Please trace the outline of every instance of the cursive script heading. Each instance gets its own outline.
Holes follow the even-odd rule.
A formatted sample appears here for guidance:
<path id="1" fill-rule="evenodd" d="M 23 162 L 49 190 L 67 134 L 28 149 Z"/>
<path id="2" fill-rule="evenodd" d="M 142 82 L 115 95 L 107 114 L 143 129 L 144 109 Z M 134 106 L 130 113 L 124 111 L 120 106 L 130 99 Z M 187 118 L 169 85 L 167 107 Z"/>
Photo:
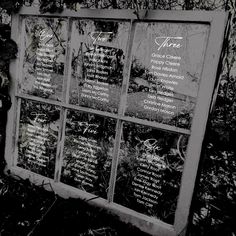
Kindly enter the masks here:
<path id="1" fill-rule="evenodd" d="M 42 31 L 41 29 L 38 33 L 38 34 L 40 41 L 42 41 L 46 39 L 50 39 L 49 40 L 53 37 L 53 34 L 48 32 L 44 29 Z"/>
<path id="2" fill-rule="evenodd" d="M 168 37 L 160 36 L 162 37 L 157 37 L 155 38 L 155 42 L 158 47 L 158 51 L 163 48 L 181 48 L 182 46 L 180 41 L 184 38 L 182 37 L 174 37 L 166 36 Z"/>
<path id="3" fill-rule="evenodd" d="M 97 42 L 103 42 L 108 41 L 109 37 L 114 33 L 112 32 L 104 32 L 94 31 L 96 32 L 92 32 L 89 34 L 92 40 L 93 40 L 93 44 L 95 44 Z"/>
<path id="4" fill-rule="evenodd" d="M 97 131 L 98 125 L 96 124 L 90 124 L 87 122 L 78 122 L 79 127 L 79 131 L 82 131 L 83 134 L 88 133 L 92 134 L 96 134 L 99 132 Z"/>
<path id="5" fill-rule="evenodd" d="M 45 123 L 47 119 L 47 118 L 46 114 L 39 113 L 35 112 L 31 112 L 30 114 L 36 117 L 34 118 L 33 122 L 36 123 Z"/>

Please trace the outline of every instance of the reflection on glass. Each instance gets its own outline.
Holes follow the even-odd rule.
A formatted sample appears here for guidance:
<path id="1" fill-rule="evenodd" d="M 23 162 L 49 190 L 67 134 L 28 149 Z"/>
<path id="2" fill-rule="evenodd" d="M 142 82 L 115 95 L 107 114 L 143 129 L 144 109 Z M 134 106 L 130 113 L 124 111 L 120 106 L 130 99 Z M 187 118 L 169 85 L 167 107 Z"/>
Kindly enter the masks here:
<path id="1" fill-rule="evenodd" d="M 209 26 L 204 24 L 172 23 L 155 22 L 155 23 L 136 23 L 134 42 L 132 48 L 132 65 L 128 93 L 126 115 L 158 122 L 184 128 L 190 128 L 199 87 L 204 58 L 205 51 L 209 28 Z"/>
<path id="2" fill-rule="evenodd" d="M 129 29 L 129 25 L 127 22 L 86 20 L 82 20 L 73 22 L 72 59 L 72 70 L 70 90 L 70 103 L 95 109 L 115 113 L 118 111 L 123 74 L 124 63 L 126 55 L 126 51 Z"/>
<path id="3" fill-rule="evenodd" d="M 113 150 L 113 146 L 115 131 L 115 120 L 92 114 L 88 114 L 72 110 L 68 112 L 66 127 L 64 153 L 61 181 L 65 183 L 94 194 L 104 198 L 106 198 L 109 183 L 111 163 Z"/>
<path id="4" fill-rule="evenodd" d="M 64 68 L 67 36 L 67 23 L 65 19 L 57 18 L 26 17 L 24 22 L 25 22 L 24 29 L 25 27 L 24 38 L 24 45 L 25 49 L 23 65 L 23 76 L 22 81 L 19 85 L 21 92 L 40 97 L 47 98 L 54 100 L 61 100 L 62 92 Z"/>
<path id="5" fill-rule="evenodd" d="M 19 131 L 18 154 L 17 166 L 18 166 L 31 171 L 42 175 L 48 177 L 53 178 L 55 166 L 55 159 L 57 147 L 57 143 L 59 127 L 59 123 L 60 113 L 59 108 L 51 105 L 36 102 L 26 101 L 23 100 L 21 104 L 20 122 Z"/>
<path id="6" fill-rule="evenodd" d="M 119 162 L 117 174 L 115 194 L 115 202 L 144 214 L 160 219 L 171 224 L 173 223 L 174 217 L 180 186 L 181 176 L 182 174 L 188 137 L 184 135 L 162 131 L 145 126 L 131 123 L 124 123 L 119 158 Z"/>

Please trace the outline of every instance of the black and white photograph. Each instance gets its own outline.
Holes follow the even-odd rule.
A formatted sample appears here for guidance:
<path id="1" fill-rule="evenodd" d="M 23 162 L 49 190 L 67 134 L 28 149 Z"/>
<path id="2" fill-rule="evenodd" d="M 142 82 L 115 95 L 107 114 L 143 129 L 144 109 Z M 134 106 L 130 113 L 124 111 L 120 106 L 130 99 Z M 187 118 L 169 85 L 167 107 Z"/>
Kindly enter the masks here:
<path id="1" fill-rule="evenodd" d="M 39 0 L 0 0 L 0 236 L 202 236 L 236 236 L 236 0 Z"/>

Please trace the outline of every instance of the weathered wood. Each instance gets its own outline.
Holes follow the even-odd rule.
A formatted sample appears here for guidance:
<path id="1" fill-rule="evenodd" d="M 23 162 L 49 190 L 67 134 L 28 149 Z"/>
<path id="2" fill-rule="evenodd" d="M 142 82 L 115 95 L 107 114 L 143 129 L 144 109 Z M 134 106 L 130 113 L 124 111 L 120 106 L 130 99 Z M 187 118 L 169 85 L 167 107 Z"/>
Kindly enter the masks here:
<path id="1" fill-rule="evenodd" d="M 7 165 L 6 167 L 7 169 L 11 168 L 14 163 L 15 165 L 15 159 L 14 161 L 15 153 L 15 147 L 17 136 L 16 138 L 17 114 L 17 110 L 20 108 L 17 108 L 17 98 L 16 100 L 15 95 L 17 88 L 17 83 L 11 83 L 9 93 L 11 97 L 12 101 L 12 106 L 10 110 L 8 112 L 8 116 L 6 130 L 6 140 L 5 153 L 5 157 Z M 21 25 L 20 16 L 18 15 L 13 15 L 11 19 L 12 19 L 12 25 L 11 36 L 16 42 L 19 46 L 21 43 Z M 21 49 L 19 49 L 17 57 L 17 60 L 13 60 L 10 64 L 10 70 L 9 70 L 11 78 L 14 78 L 16 82 L 17 81 L 17 77 L 19 70 L 19 60 L 20 60 L 19 56 L 21 53 Z"/>
<path id="2" fill-rule="evenodd" d="M 65 135 L 66 118 L 67 114 L 67 109 L 63 106 L 60 115 L 61 119 L 60 120 L 60 127 L 58 135 L 58 141 L 56 158 L 55 169 L 54 178 L 55 182 L 59 182 L 60 180 L 62 164 Z M 68 23 L 68 32 L 69 32 L 67 40 L 67 44 L 66 57 L 64 71 L 63 89 L 62 98 L 63 103 L 66 104 L 68 100 L 67 100 L 70 82 L 70 78 L 71 60 L 71 54 L 72 54 L 70 45 L 71 41 L 72 27 L 72 23 L 70 20 Z"/>
<path id="3" fill-rule="evenodd" d="M 161 221 L 144 215 L 130 209 L 123 207 L 120 205 L 111 202 L 111 203 L 104 199 L 98 197 L 94 195 L 78 189 L 64 184 L 59 182 L 58 183 L 49 178 L 36 174 L 18 167 L 11 168 L 11 173 L 24 179 L 28 179 L 34 184 L 39 186 L 43 186 L 46 190 L 51 191 L 60 196 L 64 198 L 78 198 L 88 202 L 94 206 L 101 207 L 105 209 L 112 214 L 119 216 L 120 220 L 126 223 L 132 224 L 137 227 L 143 231 L 148 233 L 154 236 L 160 235 L 161 236 L 176 236 L 173 226 L 172 226 Z"/>
<path id="4" fill-rule="evenodd" d="M 140 119 L 131 117 L 127 117 L 123 115 L 113 114 L 108 112 L 100 111 L 89 108 L 83 107 L 76 105 L 64 103 L 63 102 L 61 103 L 57 101 L 50 100 L 46 101 L 45 99 L 39 97 L 31 96 L 24 94 L 17 94 L 16 97 L 40 102 L 47 103 L 52 105 L 61 106 L 64 108 L 68 108 L 76 110 L 84 111 L 85 112 L 92 113 L 108 117 L 118 119 L 125 121 L 131 121 L 140 124 L 152 127 L 158 128 L 163 130 L 167 130 L 172 132 L 186 134 L 190 134 L 190 131 L 186 129 L 176 127 L 164 124 L 162 124 L 150 121 Z"/>
<path id="5" fill-rule="evenodd" d="M 199 161 L 201 153 L 202 144 L 204 137 L 206 127 L 211 103 L 212 95 L 214 88 L 216 76 L 217 68 L 219 61 L 224 34 L 224 28 L 226 24 L 227 20 L 227 14 L 220 14 L 213 17 L 211 23 L 210 27 L 211 27 L 206 53 L 202 75 L 202 80 L 200 86 L 194 119 L 192 125 L 190 138 L 188 147 L 187 158 L 185 164 L 178 203 L 175 219 L 174 225 L 177 233 L 179 233 L 186 228 L 188 220 L 189 211 L 191 203 L 194 186 L 196 178 Z"/>

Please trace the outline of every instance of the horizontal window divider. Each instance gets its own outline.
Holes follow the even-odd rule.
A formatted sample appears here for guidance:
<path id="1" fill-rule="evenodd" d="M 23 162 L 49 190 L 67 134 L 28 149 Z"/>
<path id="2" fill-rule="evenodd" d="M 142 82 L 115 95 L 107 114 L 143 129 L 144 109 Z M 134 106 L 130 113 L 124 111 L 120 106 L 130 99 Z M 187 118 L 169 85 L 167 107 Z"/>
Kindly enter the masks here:
<path id="1" fill-rule="evenodd" d="M 104 19 L 104 15 L 106 20 L 107 19 L 117 19 L 122 20 L 137 19 L 137 17 L 134 13 L 134 10 L 125 9 L 121 10 L 117 9 L 109 10 L 111 9 L 83 9 L 75 11 L 74 10 L 64 9 L 63 12 L 59 13 L 44 13 L 40 13 L 39 8 L 35 7 L 23 7 L 19 12 L 20 15 L 31 15 L 35 16 L 35 15 L 55 17 L 65 17 L 63 18 L 69 17 L 73 18 L 74 16 L 76 19 L 85 18 L 90 18 L 94 19 L 99 18 Z M 145 10 L 140 10 L 140 12 L 145 12 Z"/>
<path id="2" fill-rule="evenodd" d="M 190 135 L 190 130 L 169 125 L 160 123 L 154 121 L 150 121 L 137 118 L 131 117 L 122 117 L 124 116 L 118 118 L 124 121 L 135 123 L 148 126 L 154 128 L 160 129 L 166 131 L 166 130 L 172 132 L 184 134 Z"/>
<path id="3" fill-rule="evenodd" d="M 69 109 L 73 109 L 79 111 L 91 113 L 98 115 L 105 116 L 109 118 L 111 118 L 118 119 L 118 115 L 116 114 L 108 113 L 110 112 L 101 111 L 89 108 L 80 106 L 79 105 L 67 104 L 64 106 Z"/>
<path id="4" fill-rule="evenodd" d="M 121 121 L 125 121 L 139 124 L 148 126 L 159 129 L 166 130 L 172 132 L 190 135 L 190 130 L 169 125 L 160 123 L 154 121 L 150 121 L 132 117 L 109 113 L 110 112 L 101 111 L 89 108 L 71 104 L 65 104 L 64 102 L 60 102 L 51 100 L 47 100 L 43 98 L 32 96 L 21 94 L 17 94 L 16 97 L 31 100 L 37 102 L 41 102 L 46 103 L 52 105 L 58 106 L 79 111 L 86 112 L 103 116 L 115 119 L 120 119 Z"/>
<path id="5" fill-rule="evenodd" d="M 60 101 L 50 100 L 50 99 L 48 100 L 44 98 L 38 97 L 31 95 L 24 94 L 20 93 L 19 93 L 15 95 L 18 99 L 19 98 L 25 99 L 37 102 L 41 102 L 52 105 L 59 106 L 64 106 L 61 104 L 64 104 Z"/>
<path id="6" fill-rule="evenodd" d="M 21 167 L 16 166 L 12 168 L 11 169 L 11 175 L 18 177 L 19 176 L 24 179 L 29 179 L 37 185 L 45 188 L 48 190 L 52 191 L 57 194 L 58 192 L 52 187 L 54 183 L 55 184 L 60 183 L 60 185 L 64 186 L 65 189 L 66 187 L 72 189 L 77 193 L 74 197 L 78 197 L 78 192 L 82 199 L 83 199 L 88 201 L 96 197 L 97 198 L 103 199 L 104 201 L 108 202 L 106 199 L 99 197 L 96 195 L 87 192 L 77 188 L 63 183 L 59 181 L 60 182 L 55 182 L 55 180 L 51 178 L 47 177 L 23 168 Z M 69 196 L 65 196 L 63 197 L 67 197 Z"/>
<path id="7" fill-rule="evenodd" d="M 85 107 L 82 107 L 78 105 L 68 104 L 64 103 L 66 102 L 59 101 L 49 100 L 42 98 L 29 95 L 23 94 L 17 94 L 16 97 L 24 99 L 31 100 L 37 102 L 42 102 L 48 104 L 62 107 L 67 109 L 71 109 L 79 111 L 91 113 L 95 114 L 112 118 L 117 119 L 118 117 L 118 115 L 117 114 L 113 114 L 108 112 L 102 111 L 97 110 Z"/>
<path id="8" fill-rule="evenodd" d="M 161 21 L 170 22 L 196 23 L 202 23 L 209 24 L 209 22 L 211 22 L 214 16 L 210 11 L 208 15 L 207 13 L 209 12 L 201 11 L 195 11 L 197 12 L 189 11 L 181 11 L 181 16 L 180 14 L 177 20 L 175 16 L 175 15 L 179 13 L 179 10 L 164 11 L 162 10 L 157 11 L 155 10 L 148 10 L 148 12 L 145 18 L 141 20 Z M 157 18 L 158 15 L 158 20 Z"/>
<path id="9" fill-rule="evenodd" d="M 52 184 L 55 183 L 54 179 L 42 175 L 23 168 L 18 166 L 13 166 L 8 170 L 10 170 L 9 175 L 17 179 L 17 178 L 21 177 L 20 178 L 25 180 L 27 179 L 29 180 L 37 186 L 42 187 L 57 194 L 52 187 Z"/>
<path id="10" fill-rule="evenodd" d="M 162 221 L 156 218 L 148 216 L 113 202 L 109 202 L 105 199 L 79 189 L 68 185 L 61 182 L 56 182 L 52 179 L 19 167 L 13 167 L 9 170 L 11 170 L 11 176 L 15 178 L 29 179 L 33 183 L 38 186 L 44 187 L 47 190 L 53 192 L 61 197 L 66 198 L 78 198 L 98 207 L 103 207 L 109 213 L 115 214 L 114 212 L 118 215 L 121 221 L 127 222 L 127 218 L 129 219 L 128 221 L 145 232 L 147 232 L 152 235 L 161 235 L 176 236 L 175 230 L 173 226 Z"/>
<path id="11" fill-rule="evenodd" d="M 53 179 L 31 171 L 23 168 L 21 167 L 15 166 L 11 168 L 11 172 L 10 175 L 16 178 L 20 178 L 24 179 L 28 179 L 36 185 L 39 186 L 43 187 L 47 190 L 54 192 L 55 194 L 59 194 L 62 197 L 68 198 L 69 197 L 79 198 L 88 202 L 91 202 L 98 199 L 98 201 L 102 201 L 103 204 L 109 204 L 108 200 L 106 199 L 93 194 L 77 188 L 73 186 L 66 184 L 65 184 L 59 180 L 57 183 L 54 179 Z M 53 186 L 55 185 L 59 185 L 65 190 L 67 191 L 63 192 L 60 191 L 60 194 Z M 73 193 L 72 194 L 72 195 L 68 194 L 68 191 Z"/>
<path id="12" fill-rule="evenodd" d="M 40 13 L 39 8 L 35 7 L 24 7 L 18 12 L 22 16 L 30 16 L 28 15 L 36 16 L 34 15 L 42 16 L 72 18 L 80 19 L 81 18 L 104 19 L 104 15 L 106 19 L 114 19 L 125 20 L 136 19 L 139 21 L 144 20 L 175 22 L 210 23 L 214 18 L 214 12 L 204 11 L 199 11 L 195 12 L 191 11 L 182 11 L 180 15 L 176 19 L 176 14 L 179 14 L 179 10 L 172 10 L 168 12 L 164 10 L 139 10 L 140 19 L 138 19 L 136 14 L 135 14 L 133 9 L 121 9 L 123 10 L 117 9 L 82 9 L 76 10 L 78 11 L 65 9 L 60 13 Z M 218 15 L 220 14 L 218 11 Z M 158 20 L 157 19 L 158 16 Z"/>

